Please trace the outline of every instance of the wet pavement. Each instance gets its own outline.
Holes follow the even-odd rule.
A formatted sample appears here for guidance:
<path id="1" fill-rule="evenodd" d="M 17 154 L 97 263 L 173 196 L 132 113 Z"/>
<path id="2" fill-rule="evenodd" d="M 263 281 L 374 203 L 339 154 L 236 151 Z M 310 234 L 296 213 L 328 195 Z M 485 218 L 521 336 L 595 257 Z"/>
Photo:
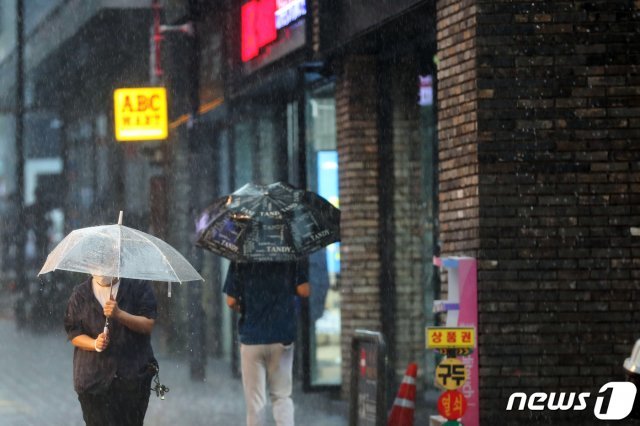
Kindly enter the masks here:
<path id="1" fill-rule="evenodd" d="M 36 333 L 26 330 L 18 330 L 12 319 L 5 316 L 0 319 L 0 426 L 79 426 L 84 424 L 79 404 L 72 383 L 72 345 L 68 343 L 63 332 Z M 169 426 L 182 425 L 244 425 L 244 404 L 241 381 L 232 376 L 227 360 L 209 359 L 206 374 L 207 382 L 195 382 L 190 379 L 188 361 L 159 357 L 161 382 L 169 387 L 170 391 L 163 400 L 151 394 L 145 425 Z M 294 402 L 296 406 L 296 424 L 308 426 L 347 425 L 347 408 L 346 402 L 333 400 L 322 394 L 304 394 L 297 388 L 294 392 Z"/>
<path id="2" fill-rule="evenodd" d="M 34 331 L 32 327 L 20 329 L 16 325 L 15 312 L 17 292 L 6 275 L 0 281 L 0 426 L 84 426 L 79 403 L 72 382 L 72 362 L 73 346 L 68 342 L 64 333 L 61 319 L 46 319 L 40 328 L 47 331 Z M 188 359 L 163 356 L 156 341 L 154 347 L 160 366 L 160 378 L 162 383 L 171 389 L 163 401 L 152 392 L 144 425 L 155 426 L 241 426 L 245 424 L 245 411 L 241 380 L 232 374 L 229 360 L 211 358 L 207 359 L 206 382 L 192 381 Z M 297 426 L 339 426 L 348 424 L 348 402 L 336 398 L 325 392 L 303 393 L 299 378 L 294 383 L 295 420 Z M 417 403 L 414 425 L 426 425 L 436 400 Z M 268 426 L 275 425 L 269 409 Z M 31 308 L 48 310 L 45 305 Z M 395 395 L 397 389 L 390 391 Z"/>

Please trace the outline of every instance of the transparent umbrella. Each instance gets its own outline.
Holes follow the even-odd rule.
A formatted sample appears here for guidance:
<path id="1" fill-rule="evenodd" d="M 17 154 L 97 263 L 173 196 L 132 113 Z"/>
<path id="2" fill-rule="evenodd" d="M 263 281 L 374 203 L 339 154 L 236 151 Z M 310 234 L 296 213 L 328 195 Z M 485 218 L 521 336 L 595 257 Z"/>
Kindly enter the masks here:
<path id="1" fill-rule="evenodd" d="M 96 226 L 78 229 L 71 232 L 52 250 L 38 275 L 44 274 L 55 270 L 62 270 L 87 273 L 94 275 L 122 278 L 142 279 L 144 280 L 174 282 L 203 281 L 202 277 L 188 261 L 174 248 L 165 242 L 149 234 L 122 225 L 122 211 L 117 224 Z"/>

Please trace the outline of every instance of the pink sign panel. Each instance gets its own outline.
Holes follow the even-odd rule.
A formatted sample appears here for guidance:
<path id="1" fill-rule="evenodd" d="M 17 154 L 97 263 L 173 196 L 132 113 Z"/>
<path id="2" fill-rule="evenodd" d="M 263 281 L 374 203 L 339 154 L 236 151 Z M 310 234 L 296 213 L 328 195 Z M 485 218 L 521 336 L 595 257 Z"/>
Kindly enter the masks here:
<path id="1" fill-rule="evenodd" d="M 453 257 L 434 260 L 435 265 L 448 269 L 448 283 L 451 294 L 452 286 L 457 286 L 457 293 L 459 297 L 459 309 L 457 317 L 457 324 L 447 324 L 447 326 L 472 327 L 476 330 L 475 348 L 472 354 L 460 358 L 468 371 L 468 379 L 460 390 L 467 400 L 467 409 L 462 418 L 462 423 L 466 426 L 479 426 L 479 375 L 477 334 L 478 328 L 477 278 L 477 262 L 475 258 L 467 257 Z M 452 315 L 448 312 L 447 316 Z"/>

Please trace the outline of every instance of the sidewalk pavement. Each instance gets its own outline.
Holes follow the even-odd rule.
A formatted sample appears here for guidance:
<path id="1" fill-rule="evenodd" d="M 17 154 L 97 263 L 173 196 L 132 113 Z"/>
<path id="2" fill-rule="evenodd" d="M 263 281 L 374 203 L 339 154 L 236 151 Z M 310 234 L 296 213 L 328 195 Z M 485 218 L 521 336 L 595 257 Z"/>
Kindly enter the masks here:
<path id="1" fill-rule="evenodd" d="M 72 382 L 72 347 L 62 331 L 40 334 L 17 329 L 14 321 L 5 317 L 0 320 L 0 426 L 80 426 L 84 424 L 80 408 Z M 160 379 L 170 390 L 163 401 L 152 393 L 145 421 L 145 425 L 166 426 L 245 425 L 245 411 L 241 381 L 232 376 L 228 362 L 216 359 L 208 359 L 206 382 L 193 382 L 189 377 L 189 366 L 187 361 L 168 358 L 156 353 L 160 366 Z M 345 401 L 330 401 L 326 395 L 305 393 L 296 387 L 294 394 L 296 424 L 304 426 L 347 425 L 348 407 Z"/>
<path id="2" fill-rule="evenodd" d="M 72 361 L 73 347 L 67 340 L 61 325 L 48 327 L 52 332 L 38 332 L 17 329 L 13 311 L 15 293 L 0 286 L 0 426 L 84 426 L 79 403 L 72 382 Z M 208 358 L 205 383 L 190 380 L 190 366 L 186 359 L 165 356 L 156 349 L 156 357 L 159 361 L 161 383 L 170 388 L 163 401 L 152 393 L 144 425 L 157 426 L 201 426 L 210 425 L 241 426 L 245 424 L 245 409 L 241 381 L 232 375 L 229 361 L 212 358 Z M 293 394 L 296 426 L 339 426 L 348 424 L 348 401 L 331 399 L 327 393 L 303 393 L 299 380 L 294 382 Z M 429 425 L 429 414 L 436 401 L 417 401 L 414 425 Z M 395 396 L 397 388 L 388 390 Z M 270 425 L 274 425 L 269 409 Z"/>

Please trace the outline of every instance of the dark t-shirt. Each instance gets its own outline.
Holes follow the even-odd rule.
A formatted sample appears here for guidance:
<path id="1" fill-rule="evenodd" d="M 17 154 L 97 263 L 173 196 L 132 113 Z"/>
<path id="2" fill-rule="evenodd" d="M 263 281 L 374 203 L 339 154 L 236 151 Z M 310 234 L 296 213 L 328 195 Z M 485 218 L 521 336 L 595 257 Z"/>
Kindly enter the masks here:
<path id="1" fill-rule="evenodd" d="M 137 333 L 120 324 L 115 320 L 111 320 L 109 331 L 109 346 L 101 353 L 74 348 L 73 366 L 74 388 L 79 393 L 86 392 L 97 393 L 106 390 L 116 375 L 125 379 L 134 379 L 150 377 L 148 369 L 149 363 L 156 363 L 150 341 L 150 335 Z M 68 302 L 64 323 L 69 341 L 82 334 L 95 338 L 103 331 L 105 323 L 103 308 L 94 296 L 90 278 L 75 287 Z M 116 299 L 119 308 L 133 315 L 144 316 L 154 320 L 157 316 L 157 305 L 154 293 L 149 283 L 145 281 L 121 279 Z"/>
<path id="2" fill-rule="evenodd" d="M 296 322 L 295 301 L 296 287 L 308 281 L 306 269 L 293 262 L 255 262 L 253 263 L 231 263 L 226 278 L 223 291 L 228 295 L 237 299 L 241 307 L 241 317 L 239 325 L 240 342 L 247 345 L 255 344 L 290 343 L 295 340 L 296 332 Z"/>

